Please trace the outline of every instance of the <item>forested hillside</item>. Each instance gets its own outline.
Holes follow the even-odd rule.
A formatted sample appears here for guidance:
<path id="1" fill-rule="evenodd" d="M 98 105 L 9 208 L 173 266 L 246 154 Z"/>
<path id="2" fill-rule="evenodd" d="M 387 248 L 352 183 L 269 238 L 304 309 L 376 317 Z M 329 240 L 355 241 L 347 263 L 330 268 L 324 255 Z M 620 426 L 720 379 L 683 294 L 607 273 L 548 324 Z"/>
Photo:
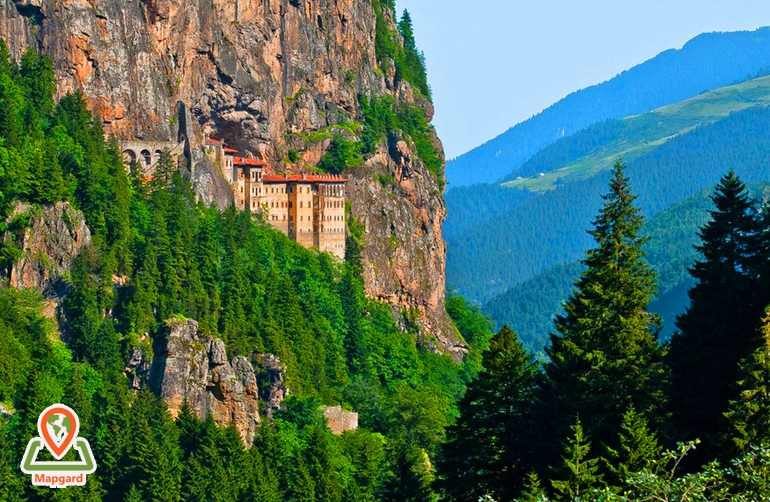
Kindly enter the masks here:
<path id="1" fill-rule="evenodd" d="M 654 271 L 645 259 L 642 214 L 622 164 L 616 164 L 590 234 L 595 244 L 583 255 L 585 267 L 555 324 L 543 364 L 534 362 L 513 331 L 505 325 L 492 340 L 480 376 L 470 383 L 459 405 L 460 417 L 449 429 L 437 465 L 437 484 L 444 501 L 484 500 L 533 502 L 562 501 L 754 501 L 770 499 L 770 457 L 767 421 L 770 411 L 766 390 L 770 374 L 770 325 L 768 275 L 768 207 L 751 198 L 739 177 L 729 170 L 710 193 L 713 206 L 698 233 L 701 240 L 690 272 L 695 283 L 689 290 L 690 305 L 677 322 L 678 330 L 667 348 L 656 340 L 660 319 L 647 308 L 657 288 Z"/>
<path id="2" fill-rule="evenodd" d="M 514 126 L 497 137 L 447 163 L 447 178 L 450 188 L 479 183 L 490 183 L 512 174 L 532 155 L 560 138 L 571 135 L 589 125 L 606 120 L 641 113 L 694 96 L 703 92 L 746 79 L 770 66 L 770 29 L 763 28 L 752 32 L 712 33 L 699 35 L 677 50 L 668 50 L 602 83 L 573 93 L 531 118 Z"/>
<path id="3" fill-rule="evenodd" d="M 661 337 L 664 341 L 673 333 L 676 316 L 682 313 L 687 305 L 687 290 L 692 285 L 688 270 L 697 256 L 694 245 L 698 244 L 697 231 L 708 219 L 708 212 L 712 207 L 707 191 L 702 191 L 659 213 L 645 223 L 642 233 L 650 239 L 644 246 L 646 257 L 656 274 L 658 287 L 657 296 L 650 304 L 650 310 L 660 315 L 663 321 Z M 507 324 L 516 332 L 525 348 L 533 354 L 542 354 L 548 340 L 548 336 L 554 329 L 553 320 L 562 310 L 562 305 L 568 298 L 576 281 L 584 267 L 579 261 L 557 265 L 511 288 L 484 304 L 483 311 L 492 318 L 498 329 Z M 755 186 L 751 193 L 759 195 L 761 187 Z"/>
<path id="4" fill-rule="evenodd" d="M 71 229 L 76 215 L 83 215 L 91 236 L 91 246 L 85 246 L 61 279 L 64 285 L 45 299 L 33 290 L 0 289 L 0 500 L 12 500 L 426 500 L 431 497 L 429 459 L 434 457 L 466 384 L 480 369 L 480 355 L 490 336 L 488 321 L 458 298 L 450 301 L 452 316 L 472 351 L 463 364 L 418 344 L 417 325 L 397 326 L 389 305 L 366 298 L 361 273 L 361 225 L 352 219 L 345 263 L 299 245 L 261 221 L 260 215 L 208 207 L 197 201 L 189 182 L 164 152 L 152 179 L 126 172 L 116 141 L 105 139 L 100 121 L 93 116 L 81 94 L 68 94 L 55 103 L 56 86 L 51 60 L 29 49 L 18 64 L 11 60 L 5 46 L 0 44 L 0 193 L 1 273 L 6 280 L 15 263 L 27 252 L 21 236 L 40 213 L 50 207 L 68 207 L 60 226 Z M 125 365 L 135 348 L 150 358 L 163 344 L 168 324 L 194 318 L 201 334 L 223 340 L 228 351 L 223 357 L 276 354 L 284 366 L 290 395 L 271 421 L 264 414 L 253 444 L 245 444 L 235 427 L 221 428 L 211 418 L 200 420 L 185 405 L 174 422 L 163 401 L 146 389 L 130 390 Z M 59 491 L 33 487 L 17 468 L 26 444 L 35 433 L 39 412 L 56 401 L 72 406 L 81 418 L 80 435 L 89 440 L 99 467 L 86 486 Z M 339 404 L 360 413 L 360 429 L 340 435 L 332 435 L 320 410 L 320 405 Z M 52 318 L 50 302 L 59 303 L 59 315 Z"/>
<path id="5" fill-rule="evenodd" d="M 681 102 L 656 109 L 650 112 L 617 120 L 610 120 L 590 126 L 568 138 L 564 138 L 545 148 L 528 160 L 504 186 L 525 188 L 531 191 L 548 190 L 573 180 L 589 177 L 602 170 L 609 170 L 617 157 L 622 157 L 628 161 L 646 155 L 670 139 L 700 126 L 712 123 L 722 119 L 731 113 L 754 106 L 770 104 L 770 77 L 760 77 L 733 85 L 720 88 Z"/>
<path id="6" fill-rule="evenodd" d="M 448 285 L 475 302 L 485 302 L 509 288 L 538 274 L 557 264 L 576 260 L 590 244 L 590 238 L 584 231 L 590 227 L 592 215 L 600 202 L 599 196 L 607 174 L 601 173 L 594 177 L 569 183 L 526 201 L 500 216 L 476 224 L 474 228 L 449 240 L 448 271 Z M 648 154 L 628 162 L 628 174 L 639 191 L 643 214 L 651 216 L 715 183 L 728 165 L 733 168 L 748 182 L 767 181 L 770 152 L 770 109 L 758 106 L 730 114 L 724 119 L 673 138 Z"/>

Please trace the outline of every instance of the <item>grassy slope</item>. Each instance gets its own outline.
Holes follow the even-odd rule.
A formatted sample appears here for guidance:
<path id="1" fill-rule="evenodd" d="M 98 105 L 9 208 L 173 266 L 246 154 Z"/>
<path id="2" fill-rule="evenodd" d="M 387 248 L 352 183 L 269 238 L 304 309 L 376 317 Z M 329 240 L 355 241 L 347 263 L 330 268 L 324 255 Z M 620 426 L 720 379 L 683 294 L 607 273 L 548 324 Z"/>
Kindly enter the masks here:
<path id="1" fill-rule="evenodd" d="M 770 66 L 770 28 L 762 28 L 752 32 L 710 33 L 698 35 L 678 50 L 668 50 L 602 83 L 572 93 L 536 115 L 514 126 L 507 131 L 447 163 L 446 172 L 450 188 L 466 185 L 495 182 L 519 170 L 527 159 L 565 135 L 569 136 L 595 123 L 642 113 L 695 96 L 703 92 L 746 80 L 749 75 L 756 75 Z"/>
<path id="2" fill-rule="evenodd" d="M 619 126 L 612 129 L 600 147 L 561 166 L 538 159 L 537 155 L 522 167 L 523 171 L 527 169 L 527 164 L 534 164 L 541 168 L 533 176 L 509 181 L 503 185 L 538 192 L 550 190 L 563 183 L 587 178 L 609 168 L 621 156 L 627 163 L 647 154 L 673 138 L 690 131 L 700 125 L 713 123 L 732 113 L 754 106 L 770 104 L 770 75 L 742 83 L 717 89 L 683 101 L 646 113 L 621 119 Z M 541 156 L 549 156 L 549 149 L 564 149 L 569 142 L 579 141 L 581 137 L 580 133 L 567 138 L 544 150 Z M 591 134 L 590 127 L 582 135 Z"/>

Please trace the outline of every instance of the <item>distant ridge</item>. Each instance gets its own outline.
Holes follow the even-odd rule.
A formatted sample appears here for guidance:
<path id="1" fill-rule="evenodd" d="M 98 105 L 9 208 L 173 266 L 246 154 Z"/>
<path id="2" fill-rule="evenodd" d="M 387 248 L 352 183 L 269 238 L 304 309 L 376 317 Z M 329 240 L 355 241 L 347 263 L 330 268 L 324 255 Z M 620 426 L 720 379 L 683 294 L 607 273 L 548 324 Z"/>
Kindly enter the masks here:
<path id="1" fill-rule="evenodd" d="M 604 82 L 572 93 L 533 117 L 516 125 L 497 137 L 447 163 L 446 174 L 450 189 L 457 186 L 493 182 L 513 173 L 533 154 L 564 136 L 570 135 L 591 124 L 608 119 L 643 113 L 662 106 L 683 100 L 709 90 L 747 79 L 770 67 L 770 27 L 764 27 L 754 31 L 722 32 L 701 34 L 687 42 L 681 49 L 670 49 Z"/>

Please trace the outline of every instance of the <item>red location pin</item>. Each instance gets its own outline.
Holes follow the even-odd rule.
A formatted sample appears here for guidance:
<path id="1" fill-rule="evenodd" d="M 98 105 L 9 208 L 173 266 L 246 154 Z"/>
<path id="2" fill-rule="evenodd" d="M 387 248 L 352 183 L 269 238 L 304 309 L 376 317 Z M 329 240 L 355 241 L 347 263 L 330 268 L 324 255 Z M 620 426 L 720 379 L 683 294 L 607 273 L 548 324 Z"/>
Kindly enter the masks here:
<path id="1" fill-rule="evenodd" d="M 79 430 L 79 420 L 75 412 L 67 406 L 62 404 L 55 404 L 45 409 L 39 417 L 38 424 L 38 431 L 40 436 L 44 441 L 47 448 L 58 461 L 68 452 L 73 440 L 77 437 Z"/>

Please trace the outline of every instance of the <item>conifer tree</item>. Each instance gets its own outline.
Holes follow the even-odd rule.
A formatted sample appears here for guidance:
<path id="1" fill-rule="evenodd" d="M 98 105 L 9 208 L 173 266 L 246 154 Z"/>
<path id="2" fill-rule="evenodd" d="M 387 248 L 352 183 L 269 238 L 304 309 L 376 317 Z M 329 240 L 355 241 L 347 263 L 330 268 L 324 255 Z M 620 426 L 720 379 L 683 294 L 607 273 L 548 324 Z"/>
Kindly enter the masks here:
<path id="1" fill-rule="evenodd" d="M 739 393 L 737 398 L 731 402 L 730 411 L 725 414 L 732 427 L 732 431 L 728 436 L 733 444 L 724 446 L 735 455 L 747 453 L 752 445 L 765 447 L 770 446 L 770 309 L 767 309 L 760 330 L 764 343 L 755 351 L 750 360 L 742 365 L 742 378 L 739 382 Z"/>
<path id="2" fill-rule="evenodd" d="M 547 502 L 547 496 L 545 490 L 542 486 L 540 479 L 536 472 L 532 471 L 527 476 L 524 483 L 524 488 L 521 496 L 516 499 L 517 502 Z"/>
<path id="3" fill-rule="evenodd" d="M 528 440 L 532 437 L 533 428 L 531 412 L 536 386 L 537 368 L 511 329 L 505 326 L 492 338 L 489 349 L 483 356 L 484 370 L 469 384 L 465 395 L 459 404 L 460 416 L 456 424 L 448 428 L 442 458 L 437 467 L 440 478 L 437 484 L 448 500 L 475 500 L 487 494 L 500 501 L 511 500 L 518 492 L 524 477 L 532 468 L 531 463 L 535 448 Z"/>
<path id="4" fill-rule="evenodd" d="M 637 472 L 650 467 L 659 460 L 662 451 L 655 433 L 650 430 L 647 419 L 632 406 L 623 415 L 623 421 L 621 425 L 619 450 L 610 450 L 606 461 L 609 471 L 612 475 L 616 485 L 621 485 L 627 481 L 630 473 Z"/>
<path id="5" fill-rule="evenodd" d="M 570 425 L 563 420 L 580 415 L 588 435 L 596 441 L 599 451 L 609 448 L 617 449 L 622 416 L 631 405 L 645 415 L 656 411 L 665 401 L 666 372 L 662 362 L 662 350 L 656 339 L 660 319 L 646 310 L 656 290 L 654 272 L 644 258 L 643 245 L 646 239 L 639 234 L 644 222 L 621 163 L 617 162 L 612 170 L 609 193 L 603 196 L 604 203 L 590 233 L 598 245 L 589 251 L 583 262 L 587 267 L 575 284 L 575 289 L 565 306 L 565 314 L 557 317 L 555 324 L 559 334 L 551 334 L 551 347 L 546 351 L 551 361 L 546 365 L 544 421 L 554 428 L 555 437 L 566 439 Z"/>
<path id="6" fill-rule="evenodd" d="M 756 331 L 764 304 L 760 306 L 757 297 L 758 287 L 752 271 L 757 260 L 759 227 L 753 213 L 753 203 L 742 181 L 731 171 L 719 181 L 712 198 L 715 209 L 710 211 L 711 219 L 699 232 L 701 244 L 695 248 L 704 256 L 694 264 L 690 271 L 697 284 L 688 291 L 691 303 L 686 312 L 677 319 L 678 332 L 672 337 L 668 358 L 672 373 L 671 400 L 675 423 L 683 440 L 702 439 L 702 445 L 692 456 L 693 461 L 704 461 L 714 456 L 714 448 L 718 441 L 718 436 L 726 431 L 723 414 L 727 411 L 730 400 L 737 398 L 735 383 L 739 378 L 739 363 L 751 355 L 758 345 Z"/>
<path id="7" fill-rule="evenodd" d="M 574 500 L 591 488 L 596 487 L 602 482 L 602 477 L 599 472 L 599 458 L 589 458 L 591 450 L 591 443 L 585 435 L 579 417 L 576 422 L 571 428 L 573 432 L 567 444 L 562 458 L 566 479 L 555 479 L 551 481 L 554 488 L 562 500 Z"/>
<path id="8" fill-rule="evenodd" d="M 398 444 L 394 449 L 391 462 L 394 475 L 386 485 L 385 493 L 381 500 L 385 502 L 435 502 L 436 498 L 430 486 L 433 479 L 427 454 L 421 449 L 414 445 L 404 444 Z"/>

